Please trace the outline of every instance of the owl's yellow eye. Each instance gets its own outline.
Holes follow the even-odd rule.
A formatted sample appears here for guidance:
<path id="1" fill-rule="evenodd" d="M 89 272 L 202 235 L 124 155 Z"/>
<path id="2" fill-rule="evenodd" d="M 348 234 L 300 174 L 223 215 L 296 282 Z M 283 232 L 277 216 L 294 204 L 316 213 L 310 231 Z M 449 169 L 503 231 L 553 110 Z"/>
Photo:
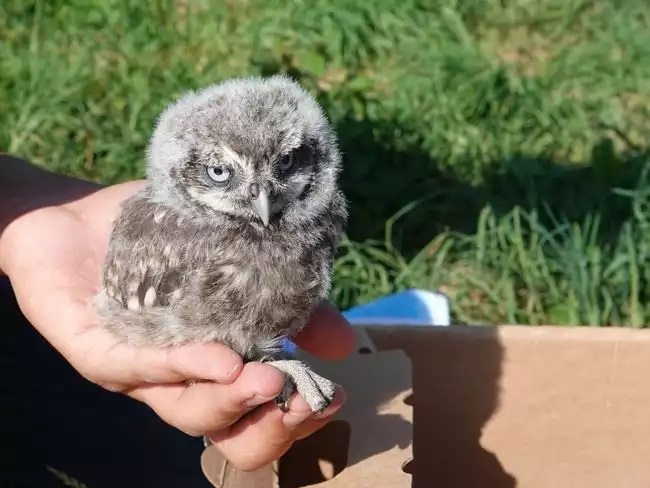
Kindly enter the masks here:
<path id="1" fill-rule="evenodd" d="M 281 172 L 285 172 L 289 170 L 293 166 L 294 162 L 294 156 L 293 152 L 280 157 L 282 158 L 279 161 L 278 166 Z"/>
<path id="2" fill-rule="evenodd" d="M 223 166 L 207 166 L 206 170 L 208 177 L 214 181 L 219 183 L 223 183 L 229 180 L 231 176 L 231 173 L 229 169 Z"/>

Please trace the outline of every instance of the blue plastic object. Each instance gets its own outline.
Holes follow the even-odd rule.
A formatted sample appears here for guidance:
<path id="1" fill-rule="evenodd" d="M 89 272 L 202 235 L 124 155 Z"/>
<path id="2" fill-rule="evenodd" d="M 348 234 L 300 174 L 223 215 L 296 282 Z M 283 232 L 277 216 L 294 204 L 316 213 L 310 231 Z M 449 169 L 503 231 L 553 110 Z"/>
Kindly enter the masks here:
<path id="1" fill-rule="evenodd" d="M 368 303 L 354 307 L 342 313 L 352 325 L 362 325 L 371 324 L 377 326 L 393 326 L 397 325 L 420 326 L 449 326 L 451 321 L 449 303 L 447 297 L 439 293 L 415 289 L 413 289 L 385 296 Z M 294 351 L 296 346 L 288 340 L 285 346 L 288 351 Z"/>
<path id="2" fill-rule="evenodd" d="M 448 300 L 444 295 L 423 290 L 413 289 L 385 296 L 369 303 L 354 307 L 344 312 L 343 315 L 353 324 L 428 326 L 450 326 L 450 312 Z"/>

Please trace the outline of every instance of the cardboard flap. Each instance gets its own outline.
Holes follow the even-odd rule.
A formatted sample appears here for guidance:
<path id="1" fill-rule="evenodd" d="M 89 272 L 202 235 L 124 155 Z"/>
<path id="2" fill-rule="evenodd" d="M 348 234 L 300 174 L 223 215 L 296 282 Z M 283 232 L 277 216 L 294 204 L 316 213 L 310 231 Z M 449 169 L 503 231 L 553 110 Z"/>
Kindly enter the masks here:
<path id="1" fill-rule="evenodd" d="M 408 467 L 415 488 L 565 488 L 574 487 L 605 488 L 650 488 L 650 464 L 647 457 L 650 444 L 649 390 L 647 385 L 650 374 L 650 331 L 616 328 L 500 326 L 457 326 L 439 328 L 379 327 L 366 329 L 379 350 L 398 348 L 410 356 L 413 367 L 414 460 Z"/>
<path id="2" fill-rule="evenodd" d="M 248 476 L 247 484 L 237 477 L 223 488 L 271 488 L 276 481 L 280 487 L 361 488 L 377 485 L 388 488 L 553 488 L 578 487 L 601 488 L 650 488 L 650 427 L 648 379 L 650 375 L 650 330 L 573 327 L 476 327 L 466 326 L 419 328 L 397 326 L 360 328 L 356 346 L 368 354 L 357 354 L 342 362 L 327 362 L 302 354 L 315 370 L 344 385 L 349 399 L 335 420 L 315 434 L 295 444 L 276 466 Z"/>
<path id="3" fill-rule="evenodd" d="M 351 487 L 360 488 L 379 486 L 394 488 L 406 488 L 411 486 L 411 477 L 402 470 L 412 456 L 412 407 L 405 402 L 411 395 L 411 363 L 402 351 L 386 351 L 353 356 L 339 363 L 326 363 L 310 357 L 306 359 L 315 369 L 334 381 L 344 385 L 348 396 L 347 402 L 331 423 L 315 434 L 297 443 L 281 460 L 279 466 L 279 488 L 295 488 L 309 486 L 324 488 Z"/>
<path id="4" fill-rule="evenodd" d="M 376 348 L 363 329 L 357 328 L 357 353 L 340 362 L 325 361 L 301 351 L 296 352 L 296 357 L 307 362 L 318 373 L 345 387 L 348 399 L 345 404 L 330 423 L 314 434 L 296 443 L 280 461 L 253 472 L 241 472 L 228 463 L 212 445 L 203 452 L 201 463 L 204 474 L 216 488 L 294 488 L 312 486 L 323 488 L 347 487 L 364 488 L 378 485 L 393 488 L 406 488 L 411 486 L 411 477 L 401 469 L 412 458 L 412 407 L 405 402 L 412 392 L 410 359 L 401 351 L 375 352 Z"/>
<path id="5" fill-rule="evenodd" d="M 261 469 L 251 472 L 246 472 L 235 469 L 221 454 L 214 445 L 209 445 L 203 452 L 201 458 L 201 466 L 204 474 L 210 483 L 217 488 L 275 488 L 277 476 L 273 465 L 269 465 Z"/>

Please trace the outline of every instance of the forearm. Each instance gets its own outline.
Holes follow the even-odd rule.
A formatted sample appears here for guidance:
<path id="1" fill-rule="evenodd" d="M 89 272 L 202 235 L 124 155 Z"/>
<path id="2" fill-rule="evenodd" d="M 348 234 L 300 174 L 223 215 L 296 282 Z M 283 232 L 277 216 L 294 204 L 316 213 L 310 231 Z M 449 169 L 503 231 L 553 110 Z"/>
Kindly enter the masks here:
<path id="1" fill-rule="evenodd" d="M 6 265 L 11 256 L 7 255 L 6 237 L 13 223 L 25 215 L 37 209 L 61 204 L 75 200 L 98 188 L 93 183 L 60 175 L 44 170 L 24 160 L 0 153 L 0 276 L 6 274 Z"/>

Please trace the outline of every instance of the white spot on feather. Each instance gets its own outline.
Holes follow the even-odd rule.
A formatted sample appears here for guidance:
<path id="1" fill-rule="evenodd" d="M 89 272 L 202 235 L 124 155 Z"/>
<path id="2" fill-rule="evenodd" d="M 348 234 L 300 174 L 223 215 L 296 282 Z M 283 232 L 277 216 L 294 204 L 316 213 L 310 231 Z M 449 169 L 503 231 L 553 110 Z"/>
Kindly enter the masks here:
<path id="1" fill-rule="evenodd" d="M 130 310 L 135 311 L 139 311 L 140 309 L 140 304 L 137 296 L 130 296 L 127 302 L 127 308 Z"/>
<path id="2" fill-rule="evenodd" d="M 154 288 L 150 287 L 147 291 L 145 295 L 143 300 L 144 306 L 149 307 L 153 306 L 154 303 L 156 298 L 156 292 Z"/>

